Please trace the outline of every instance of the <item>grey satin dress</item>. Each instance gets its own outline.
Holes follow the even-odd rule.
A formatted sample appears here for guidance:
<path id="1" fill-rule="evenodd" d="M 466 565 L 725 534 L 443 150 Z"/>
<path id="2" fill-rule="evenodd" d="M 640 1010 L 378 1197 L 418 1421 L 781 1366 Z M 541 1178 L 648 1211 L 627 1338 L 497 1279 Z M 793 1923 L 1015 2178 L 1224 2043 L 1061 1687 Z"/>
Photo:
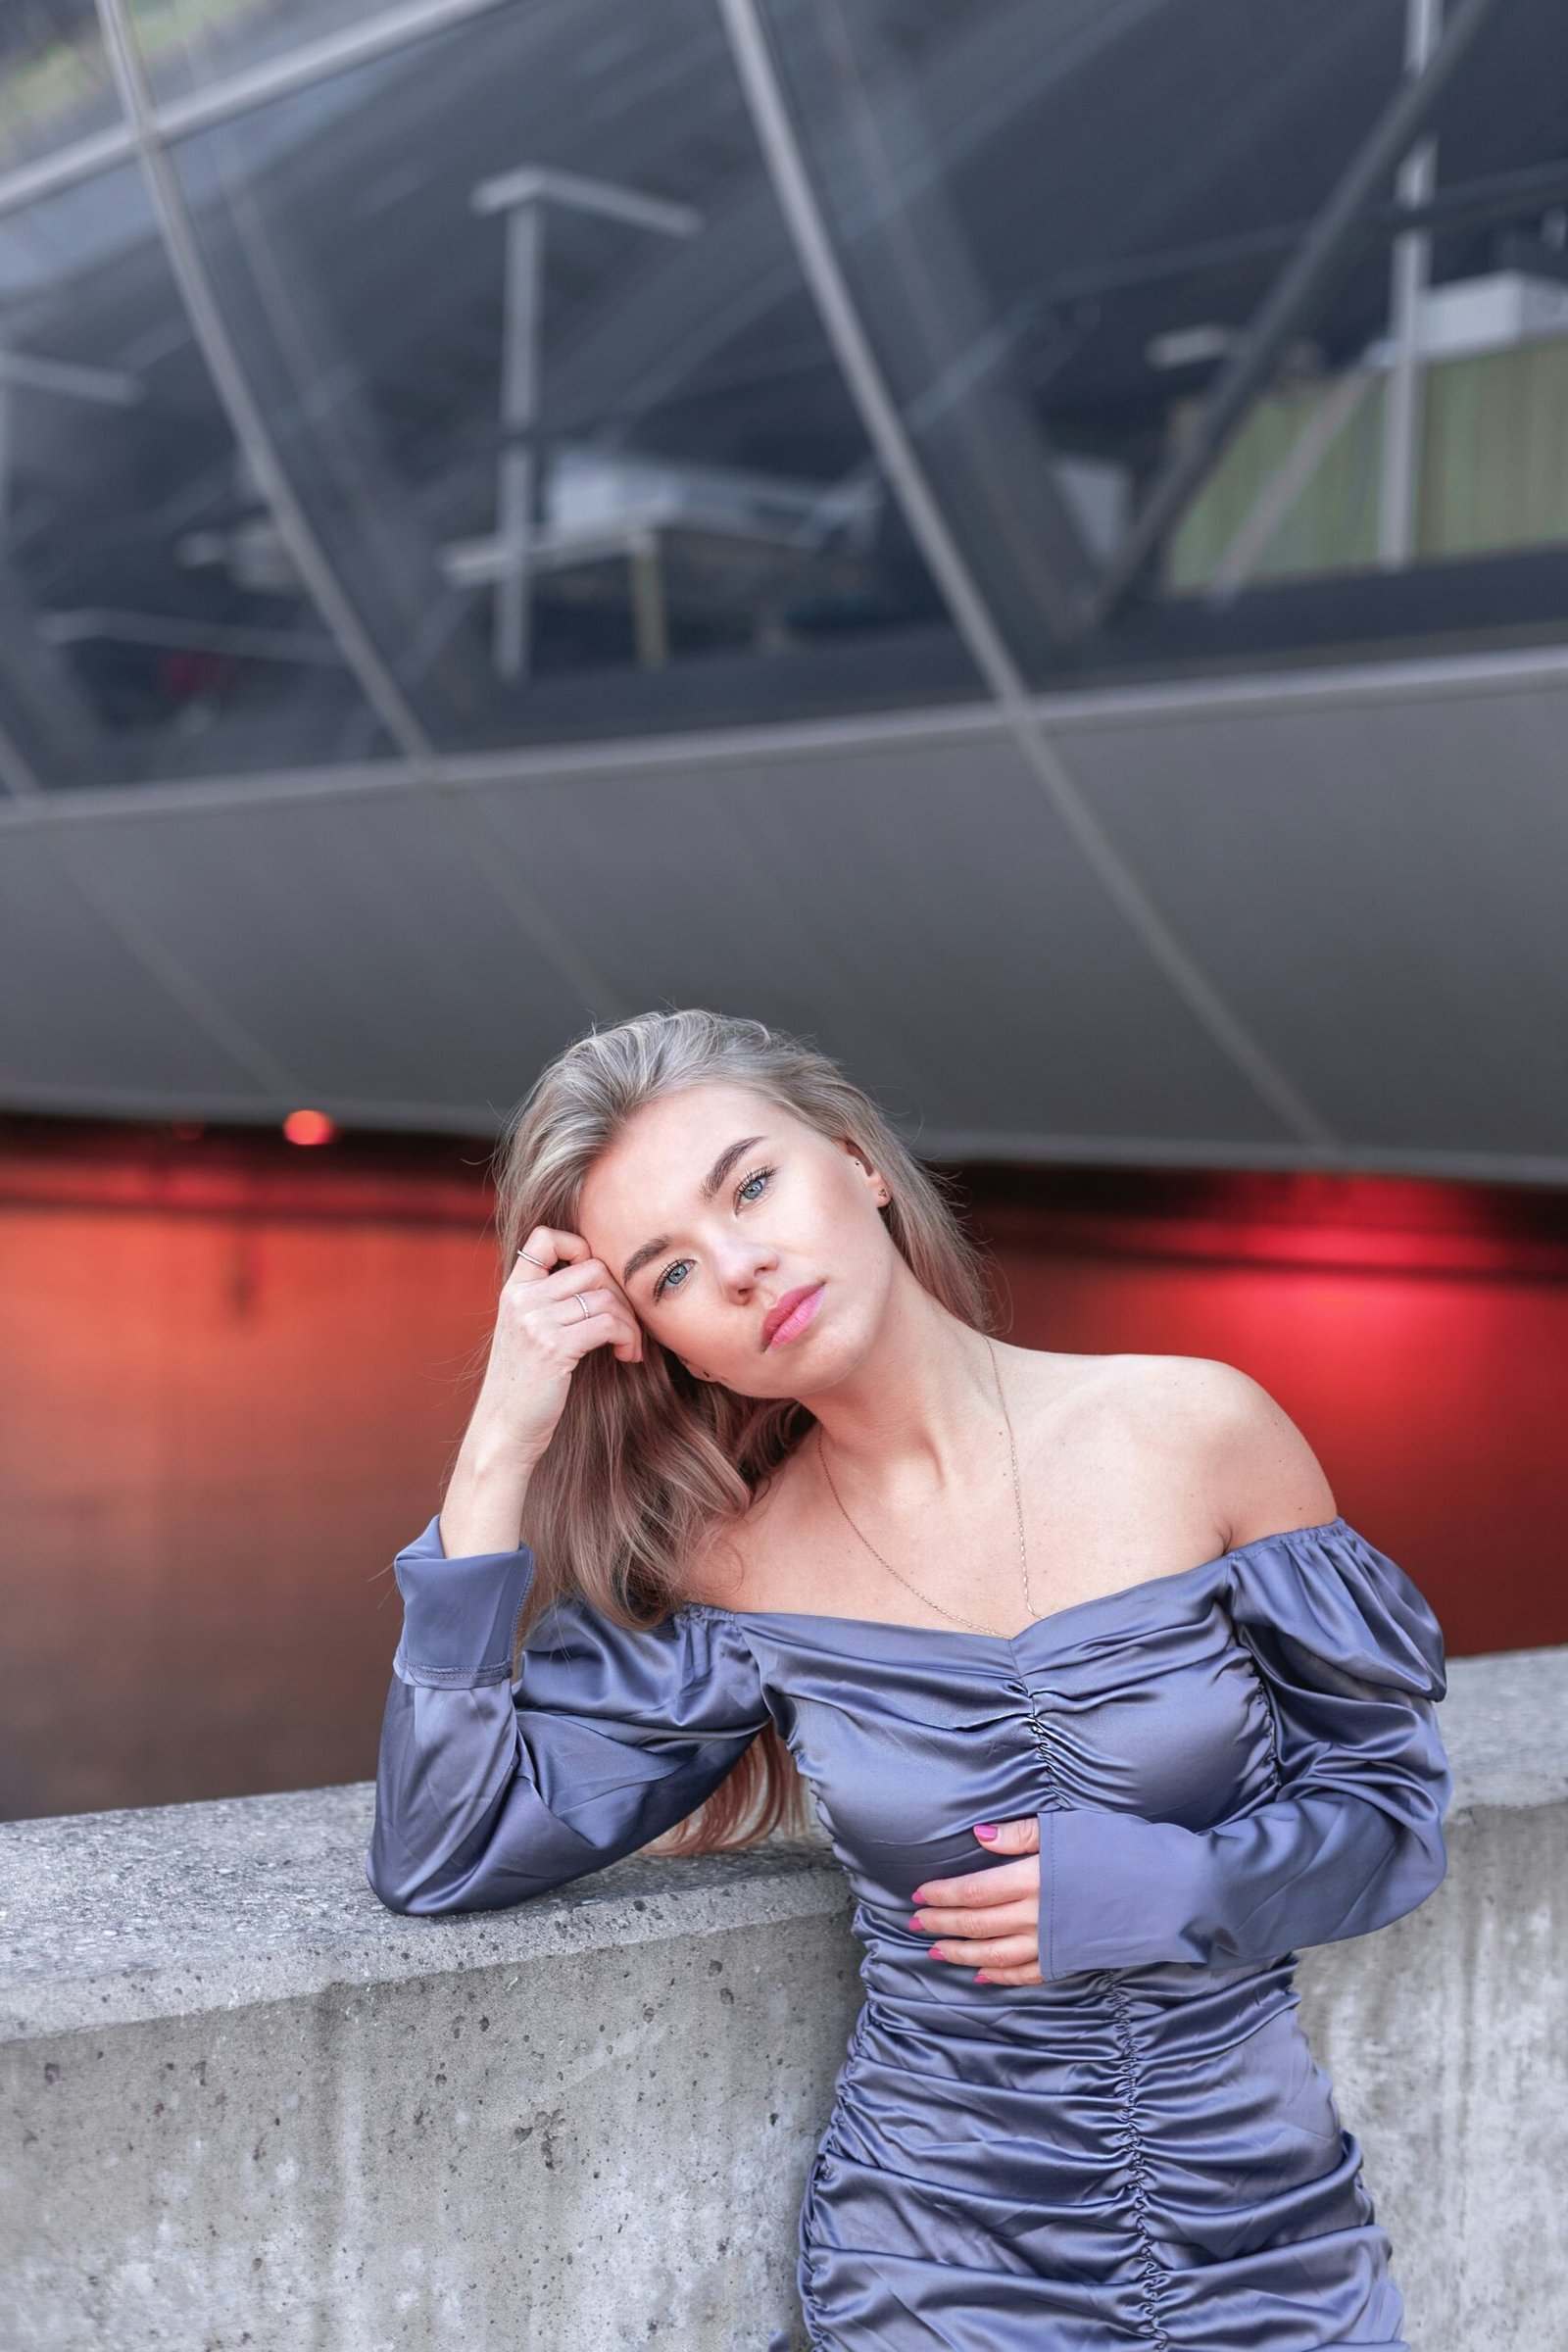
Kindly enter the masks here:
<path id="1" fill-rule="evenodd" d="M 803 1613 L 685 1605 L 654 1629 L 624 1631 L 576 1601 L 552 1604 L 510 1682 L 511 1639 L 532 1569 L 528 1551 L 445 1559 L 436 1519 L 395 1561 L 406 1612 L 384 1716 L 368 1878 L 391 1909 L 417 1914 L 499 1908 L 546 1891 L 638 1848 L 693 1809 L 771 1718 L 792 1749 L 854 1890 L 865 1994 L 801 2206 L 798 2278 L 816 2352 L 1383 2352 L 1403 2345 L 1401 2304 L 1349 2135 L 1296 2020 L 1293 1948 L 1367 1933 L 1419 1905 L 1442 1879 L 1448 1779 L 1432 1704 L 1444 1693 L 1443 1640 L 1429 1607 L 1401 1570 L 1339 1516 L 1042 1617 L 1016 1638 Z M 994 1866 L 971 1825 L 1032 1814 L 1041 1827 L 1040 1984 L 981 1985 L 907 1924 L 915 1886 Z"/>

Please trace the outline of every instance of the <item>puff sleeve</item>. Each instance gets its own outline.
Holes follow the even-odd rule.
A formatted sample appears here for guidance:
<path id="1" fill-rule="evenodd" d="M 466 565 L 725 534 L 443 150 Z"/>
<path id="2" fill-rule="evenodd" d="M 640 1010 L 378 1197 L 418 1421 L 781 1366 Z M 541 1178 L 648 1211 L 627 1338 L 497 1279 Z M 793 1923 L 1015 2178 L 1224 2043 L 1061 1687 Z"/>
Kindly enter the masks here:
<path id="1" fill-rule="evenodd" d="M 1451 1786 L 1433 1708 L 1446 1689 L 1442 1632 L 1410 1578 L 1342 1518 L 1259 1540 L 1229 1555 L 1223 1596 L 1238 1638 L 1254 1659 L 1272 1710 L 1278 1781 L 1273 1795 L 1206 1832 L 1102 1809 L 1041 1814 L 1041 1977 L 1175 1962 L 1228 1966 L 1287 1957 L 1296 1946 L 1338 1940 L 1373 1930 L 1417 1907 L 1440 1884 L 1446 1864 L 1442 1827 Z"/>
<path id="2" fill-rule="evenodd" d="M 420 1915 L 502 1908 L 549 1890 L 639 1848 L 691 1812 L 722 1780 L 768 1719 L 758 1669 L 733 1621 L 720 1612 L 678 1610 L 655 1627 L 623 1629 L 579 1601 L 557 1600 L 531 1628 L 515 1682 L 512 1678 L 512 1643 L 534 1570 L 529 1548 L 450 1558 L 443 1553 L 438 1513 L 393 1564 L 405 1610 L 380 1734 L 373 1832 L 364 1862 L 370 1888 L 390 1910 Z"/>

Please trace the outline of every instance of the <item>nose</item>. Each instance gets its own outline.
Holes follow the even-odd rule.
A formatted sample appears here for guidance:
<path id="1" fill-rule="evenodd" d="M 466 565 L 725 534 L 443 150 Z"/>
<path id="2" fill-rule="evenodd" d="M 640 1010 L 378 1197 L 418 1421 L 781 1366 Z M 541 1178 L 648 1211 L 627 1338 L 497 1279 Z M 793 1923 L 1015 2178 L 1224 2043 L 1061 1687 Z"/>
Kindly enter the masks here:
<path id="1" fill-rule="evenodd" d="M 760 1281 L 775 1271 L 779 1263 L 777 1252 L 766 1243 L 748 1235 L 737 1234 L 727 1237 L 719 1251 L 716 1270 L 726 1293 L 733 1298 L 744 1300 Z"/>

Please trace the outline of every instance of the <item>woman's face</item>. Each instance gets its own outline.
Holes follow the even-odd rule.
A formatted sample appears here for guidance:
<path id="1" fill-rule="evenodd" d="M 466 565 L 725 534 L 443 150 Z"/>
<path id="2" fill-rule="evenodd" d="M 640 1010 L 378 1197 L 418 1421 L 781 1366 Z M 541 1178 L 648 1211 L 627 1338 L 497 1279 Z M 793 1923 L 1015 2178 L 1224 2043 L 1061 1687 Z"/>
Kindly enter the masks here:
<path id="1" fill-rule="evenodd" d="M 645 1106 L 593 1166 L 584 1184 L 577 1223 L 593 1252 L 619 1281 L 642 1326 L 695 1372 L 746 1396 L 803 1397 L 831 1389 L 854 1369 L 875 1335 L 902 1259 L 880 1217 L 890 1188 L 848 1143 L 828 1139 L 752 1089 L 732 1084 L 701 1083 Z"/>

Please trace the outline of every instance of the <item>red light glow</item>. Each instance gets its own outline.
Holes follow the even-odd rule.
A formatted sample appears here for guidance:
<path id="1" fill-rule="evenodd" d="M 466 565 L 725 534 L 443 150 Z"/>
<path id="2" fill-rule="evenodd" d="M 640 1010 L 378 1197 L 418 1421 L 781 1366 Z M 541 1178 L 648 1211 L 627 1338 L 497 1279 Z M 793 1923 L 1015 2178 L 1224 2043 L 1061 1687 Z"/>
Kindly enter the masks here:
<path id="1" fill-rule="evenodd" d="M 334 1122 L 324 1113 L 312 1108 L 299 1108 L 288 1114 L 282 1124 L 283 1134 L 290 1143 L 300 1146 L 315 1146 L 326 1144 L 335 1140 L 337 1132 Z"/>

